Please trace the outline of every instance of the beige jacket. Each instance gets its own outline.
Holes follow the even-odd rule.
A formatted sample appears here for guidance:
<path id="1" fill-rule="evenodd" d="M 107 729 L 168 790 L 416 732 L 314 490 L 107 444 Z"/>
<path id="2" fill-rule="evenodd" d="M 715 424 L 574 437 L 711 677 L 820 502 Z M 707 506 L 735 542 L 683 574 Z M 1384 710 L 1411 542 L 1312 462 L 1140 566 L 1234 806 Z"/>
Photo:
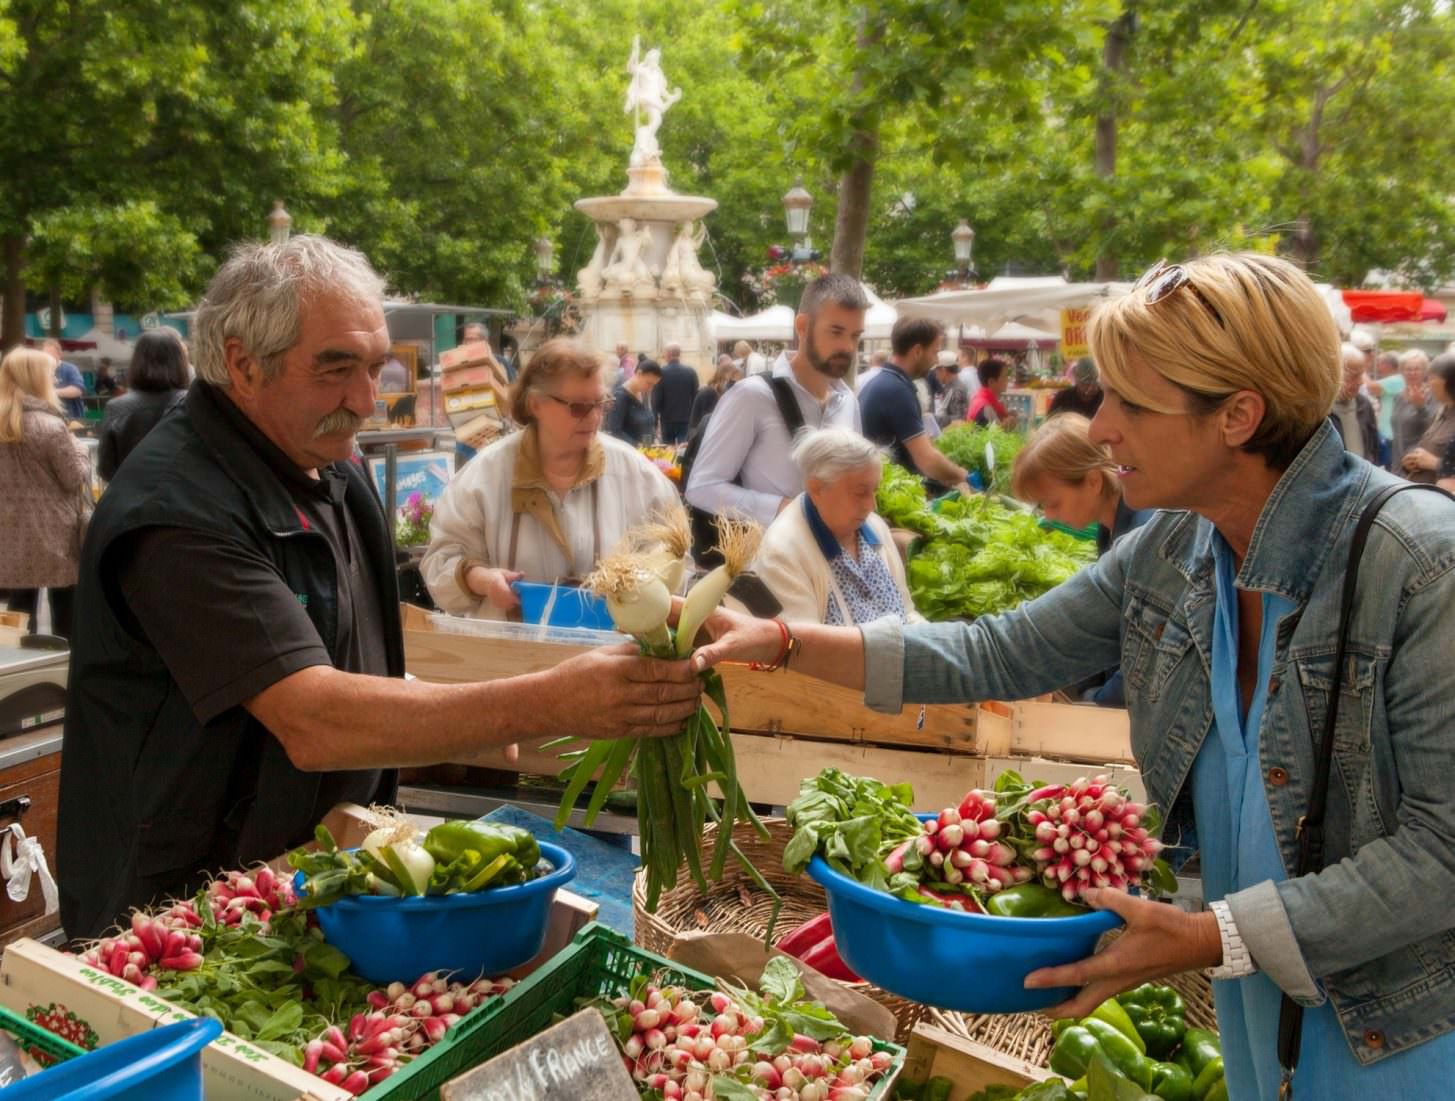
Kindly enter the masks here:
<path id="1" fill-rule="evenodd" d="M 767 530 L 752 568 L 783 606 L 782 618 L 791 621 L 823 623 L 826 615 L 828 599 L 832 586 L 830 566 L 815 538 L 804 513 L 801 495 L 784 508 Z M 915 610 L 907 586 L 904 565 L 896 548 L 888 525 L 876 514 L 871 514 L 867 522 L 880 541 L 876 551 L 886 563 L 899 591 L 910 623 L 924 620 Z"/>
<path id="2" fill-rule="evenodd" d="M 82 446 L 71 436 L 61 415 L 36 398 L 23 399 L 21 438 L 19 443 L 0 443 L 0 560 L 0 589 L 61 588 L 76 584 L 79 564 L 74 550 L 81 513 L 89 517 L 91 506 L 89 461 Z"/>
<path id="3" fill-rule="evenodd" d="M 678 502 L 677 491 L 660 470 L 632 447 L 614 438 L 598 434 L 578 483 L 562 497 L 549 488 L 541 471 L 533 428 L 498 439 L 473 458 L 454 477 L 436 507 L 431 524 L 431 542 L 421 566 L 425 582 L 439 607 L 453 614 L 486 619 L 504 619 L 507 615 L 461 587 L 460 568 L 466 562 L 522 571 L 527 581 L 548 583 L 584 579 L 599 557 L 610 552 L 629 529 Z"/>

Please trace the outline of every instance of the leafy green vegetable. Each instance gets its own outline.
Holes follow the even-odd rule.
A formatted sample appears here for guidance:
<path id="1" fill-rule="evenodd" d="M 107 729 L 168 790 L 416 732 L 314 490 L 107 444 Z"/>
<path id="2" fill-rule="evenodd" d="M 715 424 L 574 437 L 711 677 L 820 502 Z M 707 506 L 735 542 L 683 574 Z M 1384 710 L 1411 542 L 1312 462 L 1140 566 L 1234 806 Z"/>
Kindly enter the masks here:
<path id="1" fill-rule="evenodd" d="M 982 428 L 971 421 L 950 426 L 935 441 L 936 447 L 958 465 L 971 472 L 978 472 L 983 486 L 988 490 L 1004 491 L 1009 488 L 1013 462 L 1025 443 L 1025 436 L 1017 432 L 1007 431 L 996 425 Z M 993 447 L 996 468 L 991 472 L 986 461 L 986 443 Z"/>
<path id="2" fill-rule="evenodd" d="M 882 858 L 902 842 L 921 834 L 921 826 L 911 809 L 913 792 L 909 784 L 887 785 L 875 779 L 847 775 L 831 767 L 800 783 L 800 794 L 786 809 L 786 820 L 795 831 L 784 851 L 784 870 L 800 874 L 817 852 L 837 871 L 877 889 L 892 889 Z"/>

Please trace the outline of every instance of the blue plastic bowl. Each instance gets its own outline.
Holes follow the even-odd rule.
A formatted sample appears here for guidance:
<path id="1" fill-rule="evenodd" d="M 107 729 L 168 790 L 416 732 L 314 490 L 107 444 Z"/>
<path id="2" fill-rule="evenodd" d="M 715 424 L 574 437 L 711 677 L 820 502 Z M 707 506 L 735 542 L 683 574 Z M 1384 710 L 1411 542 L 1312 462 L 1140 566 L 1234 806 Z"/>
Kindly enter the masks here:
<path id="1" fill-rule="evenodd" d="M 522 619 L 526 623 L 540 624 L 553 590 L 556 594 L 548 625 L 558 627 L 585 628 L 610 631 L 615 630 L 603 599 L 577 587 L 517 581 L 511 586 L 520 599 Z"/>
<path id="2" fill-rule="evenodd" d="M 1 1090 L 7 1101 L 196 1101 L 204 1100 L 202 1050 L 222 1033 L 222 1024 L 213 1018 L 196 1018 L 138 1034 L 48 1069 Z"/>
<path id="3" fill-rule="evenodd" d="M 835 872 L 820 856 L 813 857 L 807 873 L 825 889 L 836 948 L 844 963 L 862 978 L 894 994 L 937 1007 L 970 1013 L 1006 1013 L 1032 1011 L 1049 1007 L 1074 997 L 1075 987 L 1024 989 L 1024 976 L 1037 969 L 1074 962 L 1092 955 L 1100 935 L 1122 924 L 1121 918 L 1108 910 L 1067 918 L 1015 918 L 968 913 L 907 902 Z"/>
<path id="4" fill-rule="evenodd" d="M 576 876 L 575 860 L 566 849 L 543 841 L 538 843 L 543 856 L 554 870 L 528 883 L 461 894 L 404 898 L 381 896 L 352 896 L 318 908 L 316 912 L 326 941 L 350 957 L 353 972 L 374 983 L 412 982 L 428 971 L 456 972 L 468 980 L 480 976 L 497 977 L 535 957 L 543 947 L 550 908 L 557 889 Z M 295 874 L 295 887 L 301 890 L 304 878 L 302 872 Z"/>

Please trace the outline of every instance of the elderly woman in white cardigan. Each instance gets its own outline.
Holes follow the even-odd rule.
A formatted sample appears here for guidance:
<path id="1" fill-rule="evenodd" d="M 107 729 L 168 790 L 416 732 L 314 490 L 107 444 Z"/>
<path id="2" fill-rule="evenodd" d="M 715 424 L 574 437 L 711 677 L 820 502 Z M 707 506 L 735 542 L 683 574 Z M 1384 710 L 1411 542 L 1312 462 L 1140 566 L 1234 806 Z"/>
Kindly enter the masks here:
<path id="1" fill-rule="evenodd" d="M 753 569 L 783 606 L 782 618 L 845 625 L 867 622 L 891 614 L 906 623 L 923 619 L 915 612 L 906 584 L 904 567 L 887 524 L 873 511 L 883 463 L 878 448 L 863 437 L 845 429 L 824 429 L 805 434 L 796 445 L 792 457 L 804 475 L 806 492 L 787 504 L 767 531 Z"/>

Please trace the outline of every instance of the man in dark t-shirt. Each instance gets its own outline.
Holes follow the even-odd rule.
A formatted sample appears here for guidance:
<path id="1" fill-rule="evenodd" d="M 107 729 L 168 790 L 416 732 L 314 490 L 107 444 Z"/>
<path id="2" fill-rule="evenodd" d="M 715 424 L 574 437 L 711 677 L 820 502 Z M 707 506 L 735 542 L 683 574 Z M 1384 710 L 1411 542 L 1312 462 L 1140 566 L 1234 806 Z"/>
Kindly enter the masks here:
<path id="1" fill-rule="evenodd" d="M 95 937 L 128 911 L 163 895 L 185 895 L 206 872 L 272 858 L 307 838 L 334 802 L 393 799 L 397 767 L 469 759 L 524 738 L 562 734 L 615 738 L 674 734 L 696 709 L 700 685 L 688 662 L 652 661 L 622 649 L 592 651 L 537 674 L 477 684 L 407 683 L 388 517 L 354 458 L 355 433 L 373 410 L 378 377 L 391 351 L 381 302 L 383 284 L 362 255 L 319 237 L 298 234 L 282 245 L 245 245 L 218 271 L 193 322 L 198 378 L 178 412 L 154 429 L 117 474 L 91 520 L 82 554 L 65 729 L 57 859 L 63 924 L 72 937 Z M 278 351 L 278 314 L 293 321 L 293 343 Z"/>
<path id="2" fill-rule="evenodd" d="M 967 472 L 938 450 L 930 439 L 914 381 L 926 377 L 936 365 L 945 334 L 939 322 L 917 318 L 899 318 L 891 332 L 892 357 L 885 367 L 864 385 L 859 394 L 863 434 L 874 443 L 889 448 L 891 460 L 910 471 L 918 472 L 932 489 L 940 492 L 966 483 Z"/>

